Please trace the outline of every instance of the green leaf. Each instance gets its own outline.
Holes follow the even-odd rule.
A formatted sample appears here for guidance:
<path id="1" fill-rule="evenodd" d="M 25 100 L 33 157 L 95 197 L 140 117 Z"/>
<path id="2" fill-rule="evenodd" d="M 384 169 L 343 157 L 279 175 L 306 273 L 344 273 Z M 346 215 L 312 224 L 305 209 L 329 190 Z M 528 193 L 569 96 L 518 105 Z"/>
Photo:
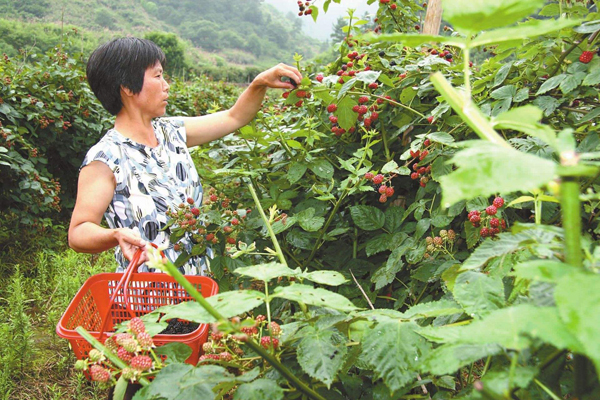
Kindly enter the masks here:
<path id="1" fill-rule="evenodd" d="M 263 293 L 251 290 L 241 290 L 221 293 L 207 298 L 207 302 L 226 318 L 230 318 L 247 312 L 263 304 L 265 300 Z M 205 310 L 199 303 L 192 301 L 188 301 L 173 305 L 169 305 L 160 307 L 154 310 L 151 314 L 155 316 L 164 313 L 163 319 L 166 320 L 174 318 L 178 318 L 199 323 L 210 323 L 217 320 Z"/>
<path id="2" fill-rule="evenodd" d="M 329 180 L 333 177 L 334 169 L 330 162 L 324 159 L 315 159 L 307 166 L 313 173 L 319 177 L 324 179 Z"/>
<path id="3" fill-rule="evenodd" d="M 434 349 L 423 362 L 420 370 L 436 375 L 452 374 L 462 367 L 468 365 L 488 356 L 498 354 L 502 351 L 501 347 L 495 344 L 482 344 L 478 345 L 464 344 L 447 344 Z"/>
<path id="4" fill-rule="evenodd" d="M 401 226 L 402 221 L 402 217 L 404 212 L 403 208 L 395 206 L 391 206 L 386 209 L 384 215 L 385 213 L 385 222 L 384 227 L 388 232 L 393 232 Z"/>
<path id="5" fill-rule="evenodd" d="M 503 65 L 497 72 L 495 76 L 493 86 L 491 87 L 495 87 L 503 83 L 511 69 L 513 64 L 513 63 L 512 61 Z"/>
<path id="6" fill-rule="evenodd" d="M 128 384 L 127 380 L 121 375 L 117 381 L 112 395 L 112 399 L 117 400 L 121 400 L 125 398 L 125 396 Z"/>
<path id="7" fill-rule="evenodd" d="M 600 107 L 596 107 L 579 120 L 576 125 L 580 125 L 596 118 L 600 115 Z"/>
<path id="8" fill-rule="evenodd" d="M 245 383 L 239 386 L 234 395 L 234 400 L 263 400 L 267 399 L 271 400 L 282 400 L 284 397 L 284 390 L 276 384 L 278 383 L 271 379 L 261 378 L 249 383 Z"/>
<path id="9" fill-rule="evenodd" d="M 465 33 L 474 33 L 480 31 L 493 29 L 513 24 L 532 14 L 544 5 L 544 0 L 533 0 L 527 1 L 513 0 L 491 1 L 453 0 L 443 0 L 444 19 L 453 25 L 454 28 Z"/>
<path id="10" fill-rule="evenodd" d="M 560 104 L 558 100 L 550 96 L 541 96 L 536 98 L 533 102 L 534 105 L 540 108 L 544 111 L 544 116 L 548 116 L 552 114 L 556 110 Z"/>
<path id="11" fill-rule="evenodd" d="M 455 46 L 460 48 L 464 48 L 466 43 L 465 39 L 455 36 L 442 36 L 432 35 L 416 34 L 394 33 L 377 35 L 372 33 L 369 33 L 362 36 L 364 40 L 370 43 L 385 42 L 399 42 L 409 47 L 415 47 L 425 43 L 442 43 Z"/>
<path id="12" fill-rule="evenodd" d="M 340 370 L 345 360 L 347 353 L 347 348 L 344 342 L 341 342 L 338 334 L 331 330 L 319 330 L 312 326 L 308 326 L 302 330 L 305 335 L 298 345 L 297 350 L 297 356 L 298 362 L 302 368 L 309 376 L 322 382 L 329 388 Z"/>
<path id="13" fill-rule="evenodd" d="M 168 363 L 183 363 L 192 355 L 192 351 L 191 347 L 183 343 L 179 342 L 171 342 L 164 345 L 158 347 L 153 351 L 159 356 L 165 356 Z"/>
<path id="14" fill-rule="evenodd" d="M 291 163 L 286 177 L 291 184 L 298 182 L 302 177 L 305 173 L 308 167 L 305 163 L 296 162 L 292 162 L 294 163 Z"/>
<path id="15" fill-rule="evenodd" d="M 483 273 L 472 271 L 468 271 L 459 275 L 455 282 L 453 293 L 455 299 L 464 309 L 467 314 L 480 317 L 485 315 L 504 306 L 504 287 L 501 279 L 491 277 Z"/>
<path id="16" fill-rule="evenodd" d="M 562 277 L 574 271 L 574 267 L 559 261 L 547 260 L 534 260 L 521 263 L 514 266 L 514 275 L 520 278 L 544 282 L 557 282 Z"/>
<path id="17" fill-rule="evenodd" d="M 531 105 L 527 105 L 522 107 L 514 108 L 506 112 L 500 114 L 491 120 L 493 128 L 512 129 L 529 134 L 531 136 L 539 138 L 550 145 L 555 149 L 557 145 L 556 134 L 553 129 L 548 126 L 539 123 L 543 115 L 543 111 L 539 108 Z"/>
<path id="18" fill-rule="evenodd" d="M 489 196 L 495 193 L 511 193 L 517 191 L 531 191 L 545 185 L 554 178 L 556 171 L 556 164 L 552 161 L 489 142 L 477 141 L 464 150 L 456 153 L 452 160 L 458 167 L 455 171 L 439 178 L 443 194 L 443 206 L 447 207 L 461 200 L 470 199 L 480 196 Z M 536 174 L 524 174 L 523 171 L 536 171 Z"/>
<path id="19" fill-rule="evenodd" d="M 377 81 L 382 72 L 379 71 L 362 71 L 356 74 L 356 79 L 359 81 L 363 82 L 368 85 L 369 84 Z"/>
<path id="20" fill-rule="evenodd" d="M 415 381 L 416 377 L 415 371 L 421 363 L 423 358 L 427 357 L 430 350 L 428 343 L 414 331 L 419 327 L 414 323 L 385 320 L 378 323 L 364 333 L 363 338 L 361 359 L 370 365 L 375 372 L 376 378 L 382 378 L 392 393 Z"/>
<path id="21" fill-rule="evenodd" d="M 343 284 L 347 281 L 345 277 L 341 273 L 334 271 L 327 271 L 323 270 L 321 271 L 315 271 L 307 273 L 302 273 L 300 276 L 313 282 L 326 285 L 333 286 L 338 286 Z"/>
<path id="22" fill-rule="evenodd" d="M 346 130 L 348 130 L 355 125 L 358 118 L 358 114 L 351 109 L 358 104 L 351 96 L 347 96 L 338 101 L 338 108 L 334 114 L 334 115 L 338 117 L 338 122 L 339 126 Z"/>
<path id="23" fill-rule="evenodd" d="M 457 313 L 461 314 L 464 312 L 456 302 L 448 300 L 439 300 L 434 302 L 420 303 L 411 307 L 400 316 L 398 318 L 418 319 L 435 317 L 439 316 L 457 314 Z"/>
<path id="24" fill-rule="evenodd" d="M 554 294 L 555 299 L 561 319 L 565 324 L 571 334 L 576 337 L 581 345 L 580 353 L 586 355 L 594 362 L 597 371 L 600 371 L 600 342 L 598 338 L 600 334 L 600 292 L 598 289 L 600 286 L 600 276 L 595 274 L 579 273 L 573 273 L 562 278 L 557 285 Z"/>
<path id="25" fill-rule="evenodd" d="M 384 213 L 380 210 L 374 207 L 370 206 L 358 205 L 350 208 L 351 215 L 354 222 L 359 228 L 365 230 L 370 231 L 380 229 L 384 226 L 385 221 L 385 217 Z"/>
<path id="26" fill-rule="evenodd" d="M 220 366 L 212 365 L 205 365 L 195 368 L 191 365 L 178 363 L 169 365 L 160 371 L 152 383 L 146 390 L 147 398 L 164 398 L 169 400 L 192 399 L 210 399 L 214 398 L 213 387 L 222 382 L 231 381 L 236 378 L 224 368 Z"/>
<path id="27" fill-rule="evenodd" d="M 583 23 L 579 26 L 573 29 L 575 32 L 584 34 L 587 33 L 592 33 L 598 30 L 600 30 L 600 20 L 594 20 L 592 21 L 588 21 Z"/>
<path id="28" fill-rule="evenodd" d="M 596 85 L 600 83 L 600 68 L 596 68 L 596 69 L 590 72 L 584 79 L 582 85 L 587 86 L 592 86 Z"/>
<path id="29" fill-rule="evenodd" d="M 311 232 L 318 231 L 323 225 L 325 221 L 324 217 L 319 216 L 315 216 L 315 209 L 311 207 L 296 214 L 295 215 L 300 226 L 305 230 Z"/>
<path id="30" fill-rule="evenodd" d="M 245 267 L 237 268 L 234 273 L 267 282 L 272 279 L 285 276 L 290 277 L 296 277 L 300 271 L 295 271 L 280 263 L 276 262 L 269 262 L 271 263 L 261 264 Z"/>
<path id="31" fill-rule="evenodd" d="M 385 286 L 393 281 L 396 275 L 402 268 L 404 264 L 403 263 L 401 257 L 406 250 L 402 251 L 398 251 L 398 249 L 395 249 L 387 260 L 386 264 L 381 267 L 375 271 L 371 277 L 371 282 L 375 283 L 375 290 L 378 290 Z"/>
<path id="32" fill-rule="evenodd" d="M 541 86 L 536 93 L 536 96 L 543 94 L 557 87 L 567 76 L 566 74 L 560 74 L 550 78 L 541 85 Z"/>
<path id="33" fill-rule="evenodd" d="M 557 20 L 551 19 L 531 19 L 523 23 L 516 26 L 497 29 L 485 32 L 474 38 L 469 47 L 476 47 L 491 44 L 496 44 L 532 38 L 576 25 L 579 21 L 571 19 L 562 18 Z"/>
<path id="34" fill-rule="evenodd" d="M 573 75 L 567 75 L 567 77 L 561 82 L 560 87 L 562 93 L 566 95 L 579 86 L 585 76 L 585 73 L 581 72 L 580 72 Z"/>
<path id="35" fill-rule="evenodd" d="M 339 294 L 320 288 L 315 288 L 311 286 L 300 284 L 293 284 L 293 285 L 282 287 L 281 286 L 276 288 L 272 296 L 316 306 L 334 309 L 340 311 L 352 311 L 358 309 L 349 299 Z"/>
<path id="36" fill-rule="evenodd" d="M 490 93 L 490 97 L 494 99 L 502 100 L 503 99 L 507 99 L 511 100 L 515 96 L 517 91 L 516 86 L 512 85 L 506 85 L 497 89 Z"/>
<path id="37" fill-rule="evenodd" d="M 449 134 L 445 132 L 432 132 L 427 135 L 427 136 L 431 141 L 447 145 L 451 145 L 455 142 L 454 138 Z"/>
<path id="38" fill-rule="evenodd" d="M 524 101 L 528 99 L 529 97 L 529 88 L 521 88 L 523 89 L 519 89 L 513 100 L 515 103 Z"/>
<path id="39" fill-rule="evenodd" d="M 469 221 L 465 221 L 464 225 L 466 236 L 467 244 L 467 248 L 470 249 L 474 247 L 479 241 L 480 237 L 480 231 L 478 228 L 474 227 L 472 223 Z"/>
<path id="40" fill-rule="evenodd" d="M 469 270 L 483 267 L 484 264 L 492 258 L 512 253 L 518 249 L 521 245 L 524 242 L 532 238 L 526 233 L 513 234 L 509 232 L 497 234 L 498 240 L 489 239 L 484 241 L 470 256 L 462 265 L 461 270 Z"/>
<path id="41" fill-rule="evenodd" d="M 311 11 L 311 14 L 310 14 L 312 17 L 314 22 L 317 22 L 317 20 L 319 12 L 319 8 L 313 5 L 312 5 L 308 7 Z"/>

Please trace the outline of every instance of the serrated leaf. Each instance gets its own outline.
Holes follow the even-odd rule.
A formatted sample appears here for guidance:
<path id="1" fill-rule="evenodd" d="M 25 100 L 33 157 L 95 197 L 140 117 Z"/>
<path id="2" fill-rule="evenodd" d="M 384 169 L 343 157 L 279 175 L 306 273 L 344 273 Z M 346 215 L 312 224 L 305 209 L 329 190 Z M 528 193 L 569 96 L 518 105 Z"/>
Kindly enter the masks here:
<path id="1" fill-rule="evenodd" d="M 453 144 L 455 141 L 453 137 L 449 134 L 445 132 L 432 132 L 427 135 L 427 136 L 431 141 L 447 145 Z"/>
<path id="2" fill-rule="evenodd" d="M 521 102 L 528 99 L 529 97 L 529 88 L 523 88 L 518 90 L 516 95 L 514 96 L 513 101 L 516 103 Z"/>
<path id="3" fill-rule="evenodd" d="M 480 237 L 480 231 L 478 228 L 474 227 L 472 223 L 469 221 L 464 221 L 465 234 L 466 232 L 467 248 L 469 249 L 473 248 L 479 241 Z"/>
<path id="4" fill-rule="evenodd" d="M 356 78 L 357 80 L 365 83 L 365 84 L 369 84 L 377 81 L 381 74 L 381 72 L 379 71 L 362 71 L 356 74 Z"/>
<path id="5" fill-rule="evenodd" d="M 476 47 L 491 44 L 498 44 L 532 38 L 576 25 L 578 21 L 574 19 L 561 18 L 559 19 L 531 19 L 514 27 L 506 27 L 484 32 L 473 39 L 470 43 L 471 47 Z"/>
<path id="6" fill-rule="evenodd" d="M 339 294 L 320 288 L 315 288 L 311 286 L 300 284 L 293 284 L 293 285 L 282 287 L 277 287 L 271 297 L 278 297 L 294 301 L 316 306 L 334 309 L 340 311 L 351 311 L 359 309 L 351 303 L 349 299 Z"/>
<path id="7" fill-rule="evenodd" d="M 419 327 L 414 323 L 385 320 L 378 323 L 363 334 L 362 353 L 360 357 L 374 369 L 377 378 L 382 378 L 392 393 L 402 388 L 417 379 L 415 372 L 423 359 L 427 357 L 430 350 L 429 344 L 414 331 Z"/>
<path id="8" fill-rule="evenodd" d="M 473 271 L 468 271 L 459 275 L 456 280 L 454 285 L 453 294 L 455 299 L 464 309 L 467 314 L 480 317 L 485 315 L 504 306 L 505 301 L 504 296 L 504 287 L 501 279 L 492 277 L 482 273 Z"/>
<path id="9" fill-rule="evenodd" d="M 600 30 L 600 20 L 594 20 L 592 21 L 588 21 L 583 23 L 579 26 L 573 29 L 575 32 L 582 33 L 592 33 L 598 30 Z"/>
<path id="10" fill-rule="evenodd" d="M 164 345 L 158 347 L 154 350 L 155 354 L 161 356 L 165 356 L 168 363 L 183 363 L 191 356 L 193 352 L 190 346 L 180 342 L 171 342 Z"/>
<path id="11" fill-rule="evenodd" d="M 238 268 L 233 272 L 236 274 L 267 282 L 272 279 L 285 276 L 288 277 L 296 277 L 300 273 L 298 269 L 295 271 L 280 263 L 276 262 L 265 263 L 246 267 Z"/>
<path id="12" fill-rule="evenodd" d="M 495 344 L 483 344 L 479 345 L 461 344 L 447 344 L 434 349 L 423 362 L 420 370 L 436 375 L 452 374 L 462 367 L 468 365 L 488 356 L 499 354 L 503 348 Z"/>
<path id="13" fill-rule="evenodd" d="M 351 109 L 358 104 L 351 96 L 347 96 L 338 101 L 338 108 L 334 114 L 334 115 L 338 117 L 338 122 L 339 126 L 347 131 L 354 126 L 358 118 L 358 114 Z"/>
<path id="14" fill-rule="evenodd" d="M 334 169 L 330 162 L 324 159 L 315 159 L 307 166 L 313 173 L 319 177 L 324 179 L 329 180 L 333 177 Z"/>
<path id="15" fill-rule="evenodd" d="M 391 206 L 386 209 L 384 215 L 385 213 L 385 220 L 384 227 L 388 232 L 393 232 L 401 226 L 403 213 L 404 213 L 404 209 L 400 207 L 396 206 Z"/>
<path id="16" fill-rule="evenodd" d="M 592 86 L 596 85 L 600 83 L 600 68 L 596 68 L 596 69 L 592 71 L 587 75 L 585 77 L 582 83 L 582 85 L 587 86 Z"/>
<path id="17" fill-rule="evenodd" d="M 394 251 L 387 260 L 386 264 L 381 267 L 372 274 L 371 278 L 371 282 L 375 284 L 375 290 L 378 290 L 385 286 L 394 281 L 396 274 L 401 270 L 404 265 L 402 261 L 400 252 Z"/>
<path id="18" fill-rule="evenodd" d="M 239 386 L 234 395 L 234 400 L 263 400 L 267 399 L 272 400 L 282 400 L 284 397 L 284 390 L 276 384 L 275 380 L 263 378 L 264 379 L 257 379 L 252 382 L 243 384 Z"/>
<path id="19" fill-rule="evenodd" d="M 499 100 L 508 99 L 512 100 L 512 99 L 516 94 L 517 91 L 515 86 L 513 85 L 505 85 L 491 92 L 490 95 L 491 98 Z"/>
<path id="20" fill-rule="evenodd" d="M 497 192 L 510 193 L 517 191 L 531 191 L 547 184 L 556 175 L 556 164 L 552 161 L 488 142 L 478 141 L 466 149 L 456 153 L 452 160 L 458 167 L 455 171 L 439 178 L 443 194 L 443 206 L 447 207 L 461 200 L 466 200 L 481 196 L 490 196 Z M 523 171 L 535 171 L 535 174 L 524 174 Z"/>
<path id="21" fill-rule="evenodd" d="M 370 231 L 380 229 L 384 226 L 385 221 L 385 217 L 384 213 L 380 210 L 374 207 L 370 206 L 358 205 L 350 208 L 351 215 L 354 222 L 359 228 L 365 230 Z"/>
<path id="22" fill-rule="evenodd" d="M 497 71 L 497 72 L 495 76 L 493 86 L 491 87 L 495 87 L 503 83 L 511 69 L 513 64 L 513 62 L 509 62 L 505 64 Z"/>
<path id="23" fill-rule="evenodd" d="M 562 93 L 566 95 L 576 88 L 582 81 L 585 75 L 584 73 L 576 73 L 578 74 L 571 75 L 567 75 L 567 76 L 560 84 L 560 89 Z"/>
<path id="24" fill-rule="evenodd" d="M 204 365 L 196 368 L 187 364 L 178 363 L 169 365 L 161 370 L 155 378 L 150 386 L 146 389 L 146 395 L 150 398 L 181 399 L 207 399 L 214 398 L 213 387 L 222 382 L 235 380 L 235 376 L 231 374 L 223 367 L 214 365 Z"/>
<path id="25" fill-rule="evenodd" d="M 556 282 L 562 277 L 574 272 L 574 267 L 559 261 L 549 260 L 533 260 L 520 263 L 514 266 L 514 275 L 522 279 L 526 279 L 544 282 Z"/>
<path id="26" fill-rule="evenodd" d="M 567 76 L 566 74 L 560 74 L 550 78 L 545 82 L 541 86 L 536 93 L 536 97 L 547 92 L 557 87 Z"/>
<path id="27" fill-rule="evenodd" d="M 377 35 L 372 33 L 363 35 L 364 40 L 370 43 L 385 42 L 399 42 L 409 47 L 415 47 L 425 43 L 443 43 L 456 46 L 464 49 L 466 42 L 464 38 L 453 36 L 439 36 L 435 35 L 413 34 L 398 33 L 382 34 Z"/>
<path id="28" fill-rule="evenodd" d="M 298 362 L 302 368 L 309 376 L 322 382 L 329 388 L 340 370 L 345 360 L 347 353 L 347 348 L 345 344 L 336 339 L 336 333 L 331 330 L 319 330 L 312 326 L 307 326 L 303 331 L 305 335 L 298 345 L 297 350 L 297 354 Z"/>
<path id="29" fill-rule="evenodd" d="M 301 274 L 302 277 L 316 283 L 332 286 L 338 286 L 343 284 L 348 281 L 341 273 L 334 271 L 327 271 L 324 270 L 320 271 L 315 271 L 307 273 L 306 272 Z"/>
<path id="30" fill-rule="evenodd" d="M 392 160 L 387 163 L 382 167 L 381 172 L 383 174 L 387 174 L 396 169 L 398 169 L 398 164 L 394 161 Z"/>
<path id="31" fill-rule="evenodd" d="M 552 114 L 556 110 L 560 104 L 558 100 L 552 97 L 548 96 L 541 96 L 536 98 L 533 102 L 534 105 L 540 108 L 544 111 L 544 116 L 548 116 Z"/>
<path id="32" fill-rule="evenodd" d="M 323 225 L 325 221 L 324 217 L 319 216 L 315 216 L 315 208 L 310 207 L 294 215 L 295 216 L 300 226 L 305 230 L 311 232 L 318 231 Z"/>
<path id="33" fill-rule="evenodd" d="M 520 247 L 522 242 L 532 239 L 529 235 L 525 233 L 513 234 L 508 232 L 506 233 L 502 233 L 497 235 L 498 240 L 493 240 L 489 239 L 484 241 L 469 257 L 462 265 L 461 270 L 469 270 L 483 267 L 484 264 L 492 258 L 512 253 Z"/>
<path id="34" fill-rule="evenodd" d="M 390 250 L 390 243 L 392 235 L 387 233 L 385 233 L 374 237 L 367 242 L 365 248 L 365 252 L 368 257 L 370 257 L 375 254 L 385 251 Z"/>
<path id="35" fill-rule="evenodd" d="M 420 303 L 411 307 L 400 316 L 397 318 L 402 318 L 415 319 L 435 317 L 445 315 L 450 315 L 460 313 L 461 315 L 463 311 L 456 302 L 448 300 L 439 300 L 434 302 Z"/>
<path id="36" fill-rule="evenodd" d="M 294 163 L 291 163 L 287 174 L 286 177 L 291 184 L 298 182 L 302 177 L 305 173 L 308 167 L 305 163 L 296 162 L 292 162 Z"/>

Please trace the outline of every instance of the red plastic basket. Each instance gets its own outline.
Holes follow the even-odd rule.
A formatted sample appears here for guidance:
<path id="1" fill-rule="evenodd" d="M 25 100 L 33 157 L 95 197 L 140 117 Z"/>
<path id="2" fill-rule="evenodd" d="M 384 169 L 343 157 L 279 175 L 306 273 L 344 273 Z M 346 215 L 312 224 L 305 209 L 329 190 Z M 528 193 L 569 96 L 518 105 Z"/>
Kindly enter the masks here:
<path id="1" fill-rule="evenodd" d="M 85 359 L 93 347 L 74 330 L 80 325 L 101 342 L 114 333 L 114 326 L 136 316 L 140 317 L 164 305 L 173 305 L 186 301 L 193 300 L 182 287 L 170 276 L 160 273 L 136 273 L 142 251 L 138 250 L 124 273 L 103 273 L 95 275 L 86 280 L 67 308 L 57 325 L 56 332 L 60 337 L 68 339 L 77 359 Z M 154 343 L 158 346 L 173 342 L 184 343 L 192 348 L 192 354 L 185 362 L 195 365 L 199 358 L 202 345 L 207 340 L 209 328 L 207 324 L 200 324 L 196 330 L 190 333 L 178 335 L 158 334 L 153 337 Z M 218 293 L 218 284 L 209 277 L 188 275 L 186 278 L 205 298 Z"/>

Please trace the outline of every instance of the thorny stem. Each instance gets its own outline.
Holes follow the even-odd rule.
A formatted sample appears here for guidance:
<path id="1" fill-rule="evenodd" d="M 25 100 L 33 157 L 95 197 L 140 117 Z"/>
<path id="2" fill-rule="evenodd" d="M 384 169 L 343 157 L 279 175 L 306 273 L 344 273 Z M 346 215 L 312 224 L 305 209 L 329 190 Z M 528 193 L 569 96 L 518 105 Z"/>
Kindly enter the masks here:
<path id="1" fill-rule="evenodd" d="M 399 102 L 389 99 L 388 99 L 383 96 L 373 94 L 369 94 L 370 96 L 381 99 L 390 103 L 394 105 L 399 106 L 408 110 L 418 115 L 423 118 L 425 118 L 425 115 L 419 112 L 414 109 Z M 362 95 L 366 95 L 366 93 L 355 91 L 348 91 L 347 93 L 351 94 Z"/>

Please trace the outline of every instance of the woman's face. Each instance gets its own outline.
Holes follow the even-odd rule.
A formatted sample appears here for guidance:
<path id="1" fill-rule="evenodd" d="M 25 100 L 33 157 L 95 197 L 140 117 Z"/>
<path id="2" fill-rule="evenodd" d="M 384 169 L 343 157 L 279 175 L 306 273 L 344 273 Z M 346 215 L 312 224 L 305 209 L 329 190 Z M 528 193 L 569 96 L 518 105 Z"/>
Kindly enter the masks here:
<path id="1" fill-rule="evenodd" d="M 146 69 L 142 89 L 136 96 L 138 105 L 144 112 L 150 114 L 152 118 L 159 117 L 165 114 L 167 104 L 169 85 L 165 80 L 163 76 L 163 69 L 161 64 L 158 61 L 155 65 Z"/>

